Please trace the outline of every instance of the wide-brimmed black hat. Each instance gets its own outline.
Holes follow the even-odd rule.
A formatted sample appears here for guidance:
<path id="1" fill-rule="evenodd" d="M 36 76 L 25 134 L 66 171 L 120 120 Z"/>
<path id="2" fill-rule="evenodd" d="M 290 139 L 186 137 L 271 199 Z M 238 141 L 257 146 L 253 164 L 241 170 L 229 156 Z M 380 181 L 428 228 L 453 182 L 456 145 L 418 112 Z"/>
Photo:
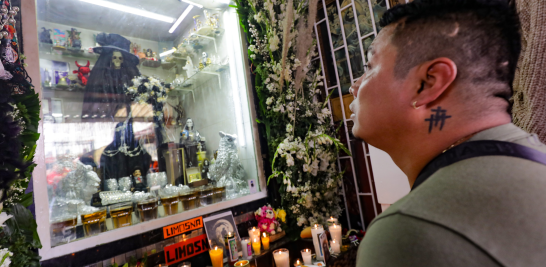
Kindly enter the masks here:
<path id="1" fill-rule="evenodd" d="M 131 42 L 127 39 L 120 35 L 111 33 L 109 34 L 105 33 L 101 33 L 96 36 L 96 42 L 101 46 L 92 48 L 94 52 L 100 54 L 114 50 L 122 52 L 125 59 L 137 65 L 139 64 L 139 58 L 135 55 L 129 52 Z"/>

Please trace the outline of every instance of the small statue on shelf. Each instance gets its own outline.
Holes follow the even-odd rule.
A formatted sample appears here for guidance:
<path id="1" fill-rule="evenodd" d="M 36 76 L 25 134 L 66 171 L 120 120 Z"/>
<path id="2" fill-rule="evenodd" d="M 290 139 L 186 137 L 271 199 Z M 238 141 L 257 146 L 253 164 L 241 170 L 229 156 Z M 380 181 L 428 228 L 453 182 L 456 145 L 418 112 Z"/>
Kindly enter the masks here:
<path id="1" fill-rule="evenodd" d="M 206 52 L 204 52 L 202 53 L 202 57 L 201 61 L 204 66 L 208 66 L 210 64 L 209 61 L 210 63 L 210 58 L 208 57 Z"/>
<path id="2" fill-rule="evenodd" d="M 208 179 L 210 180 L 209 170 L 210 166 L 210 163 L 208 159 L 204 159 L 201 170 L 201 175 L 202 179 Z"/>
<path id="3" fill-rule="evenodd" d="M 187 59 L 185 67 L 182 68 L 185 70 L 186 70 L 187 76 L 188 78 L 194 75 L 195 73 L 194 67 L 190 56 L 188 56 Z"/>
<path id="4" fill-rule="evenodd" d="M 39 36 L 39 40 L 42 44 L 43 43 L 53 44 L 53 42 L 51 38 L 50 32 L 52 31 L 51 29 L 47 29 L 44 27 L 42 27 L 42 32 L 40 32 Z"/>
<path id="5" fill-rule="evenodd" d="M 181 143 L 185 145 L 196 145 L 200 142 L 201 138 L 201 137 L 198 131 L 194 129 L 194 124 L 192 119 L 188 118 L 186 121 L 186 124 L 184 128 L 181 132 Z"/>
<path id="6" fill-rule="evenodd" d="M 74 28 L 70 28 L 72 29 L 67 31 L 68 35 L 69 48 L 70 47 L 71 47 L 75 49 L 81 49 L 81 45 L 82 47 L 80 36 L 81 32 L 79 32 Z"/>
<path id="7" fill-rule="evenodd" d="M 134 187 L 134 191 L 142 191 L 140 192 L 146 191 L 146 183 L 139 167 L 136 167 L 133 171 L 132 176 L 131 174 L 132 183 Z"/>
<path id="8" fill-rule="evenodd" d="M 89 67 L 90 65 L 90 63 L 88 59 L 86 66 L 79 65 L 77 61 L 75 61 L 75 64 L 78 68 L 78 70 L 74 70 L 73 72 L 74 74 L 78 73 L 77 77 L 79 81 L 80 81 L 83 86 L 87 85 L 87 81 L 89 76 L 90 71 L 91 71 Z"/>
<path id="9" fill-rule="evenodd" d="M 228 186 L 228 190 L 234 193 L 243 189 L 247 183 L 243 180 L 245 175 L 245 171 L 238 156 L 236 142 L 237 137 L 234 135 L 225 133 L 221 131 L 219 133 L 221 137 L 217 157 L 215 163 L 210 168 L 209 172 L 213 179 L 218 183 Z"/>

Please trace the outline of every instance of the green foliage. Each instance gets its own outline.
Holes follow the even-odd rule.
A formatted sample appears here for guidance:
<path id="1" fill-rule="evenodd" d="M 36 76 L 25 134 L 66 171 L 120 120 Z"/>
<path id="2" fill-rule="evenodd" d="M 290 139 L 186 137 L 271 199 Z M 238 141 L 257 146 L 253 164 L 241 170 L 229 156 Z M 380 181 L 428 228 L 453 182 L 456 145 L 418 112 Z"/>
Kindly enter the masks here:
<path id="1" fill-rule="evenodd" d="M 3 235 L 0 238 L 0 246 L 8 248 L 13 254 L 10 258 L 12 262 L 11 266 L 40 266 L 39 263 L 40 257 L 36 254 L 35 250 L 42 247 L 38 236 L 36 223 L 31 212 L 27 208 L 17 202 L 10 208 L 10 214 L 14 216 L 5 222 L 6 226 L 2 228 Z"/>

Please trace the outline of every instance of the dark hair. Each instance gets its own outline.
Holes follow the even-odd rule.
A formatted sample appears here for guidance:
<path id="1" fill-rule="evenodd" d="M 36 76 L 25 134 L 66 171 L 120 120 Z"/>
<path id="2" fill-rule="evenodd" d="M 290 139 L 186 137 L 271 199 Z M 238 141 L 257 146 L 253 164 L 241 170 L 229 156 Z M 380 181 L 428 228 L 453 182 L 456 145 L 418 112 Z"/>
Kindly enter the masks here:
<path id="1" fill-rule="evenodd" d="M 458 69 L 457 79 L 467 81 L 475 85 L 482 85 L 487 88 L 488 94 L 501 97 L 507 100 L 512 96 L 512 85 L 521 48 L 520 25 L 519 19 L 515 8 L 509 5 L 507 0 L 416 0 L 412 3 L 396 6 L 385 12 L 379 24 L 383 27 L 394 23 L 398 23 L 394 29 L 391 41 L 399 50 L 396 61 L 395 76 L 399 78 L 405 77 L 410 69 L 423 62 L 440 57 L 447 57 L 454 61 Z"/>

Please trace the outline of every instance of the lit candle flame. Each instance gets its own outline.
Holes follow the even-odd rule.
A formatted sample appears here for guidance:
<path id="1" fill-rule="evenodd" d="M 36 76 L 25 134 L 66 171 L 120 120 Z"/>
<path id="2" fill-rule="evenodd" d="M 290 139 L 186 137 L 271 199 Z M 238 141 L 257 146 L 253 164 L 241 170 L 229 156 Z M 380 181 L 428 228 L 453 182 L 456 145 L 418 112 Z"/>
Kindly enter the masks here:
<path id="1" fill-rule="evenodd" d="M 332 241 L 335 245 L 336 241 L 335 240 Z"/>
<path id="2" fill-rule="evenodd" d="M 266 237 L 266 233 L 264 231 L 263 236 Z"/>
<path id="3" fill-rule="evenodd" d="M 255 244 L 257 241 L 257 239 L 255 237 L 254 240 Z"/>
<path id="4" fill-rule="evenodd" d="M 215 245 L 214 250 L 217 250 L 219 248 L 216 246 Z"/>

